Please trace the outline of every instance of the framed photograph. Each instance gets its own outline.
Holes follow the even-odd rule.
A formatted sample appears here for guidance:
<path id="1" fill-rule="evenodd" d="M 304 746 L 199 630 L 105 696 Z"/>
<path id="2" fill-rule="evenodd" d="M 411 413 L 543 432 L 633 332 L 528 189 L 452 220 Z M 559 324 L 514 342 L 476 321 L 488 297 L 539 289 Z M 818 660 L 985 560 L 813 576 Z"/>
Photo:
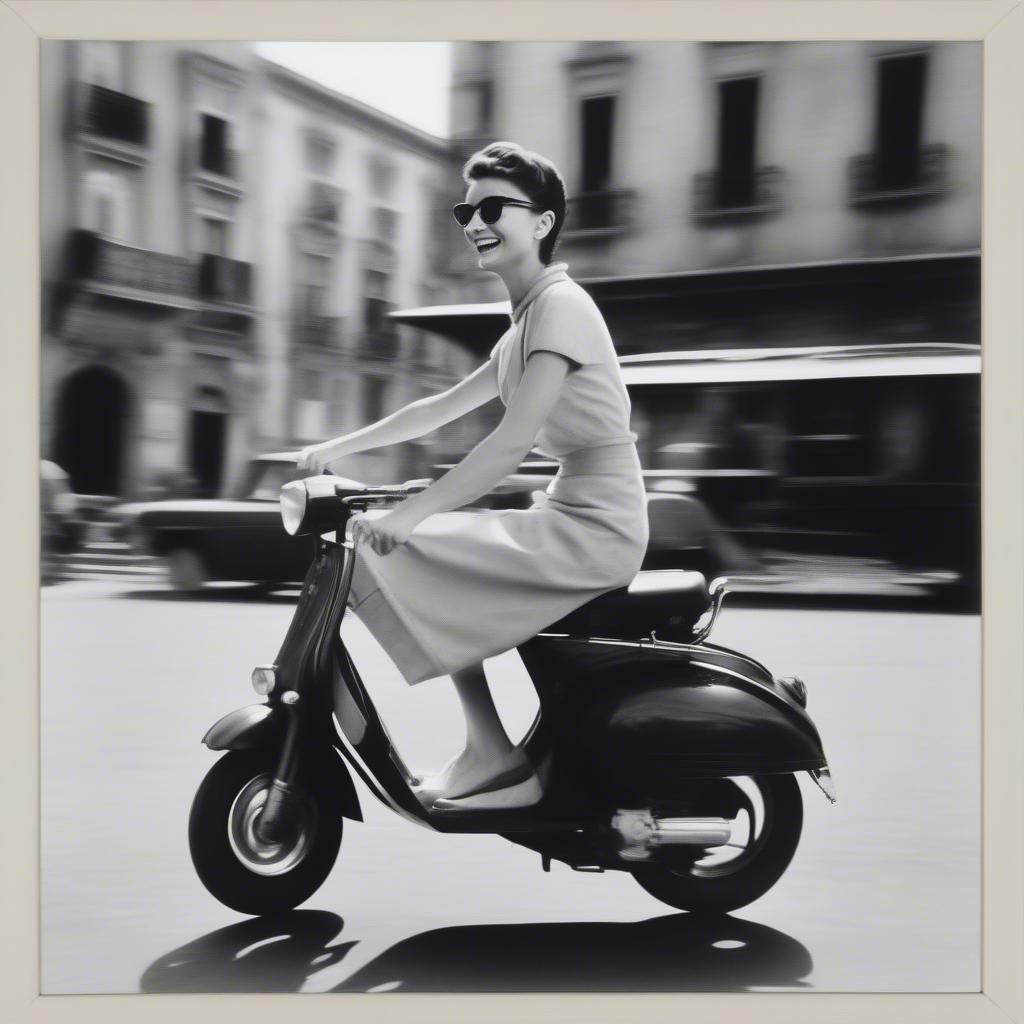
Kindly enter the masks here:
<path id="1" fill-rule="evenodd" d="M 855 2 L 260 0 L 228 4 L 162 0 L 7 0 L 0 8 L 3 389 L 11 478 L 3 535 L 7 785 L 2 1006 L 7 1020 L 309 1015 L 404 1020 L 618 1020 L 640 1012 L 722 1020 L 1024 1021 L 1022 796 L 1024 329 L 1024 142 L 1017 112 L 1024 11 L 1018 0 Z M 515 459 L 494 454 L 517 387 L 559 369 L 558 396 Z"/>

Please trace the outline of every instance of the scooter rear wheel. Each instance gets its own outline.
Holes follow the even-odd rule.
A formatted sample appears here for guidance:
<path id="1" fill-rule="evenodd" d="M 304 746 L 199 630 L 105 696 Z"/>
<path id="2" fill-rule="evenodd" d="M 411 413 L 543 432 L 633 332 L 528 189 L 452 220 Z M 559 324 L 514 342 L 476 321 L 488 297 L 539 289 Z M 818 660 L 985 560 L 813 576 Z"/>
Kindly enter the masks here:
<path id="1" fill-rule="evenodd" d="M 803 807 L 798 783 L 793 775 L 752 776 L 748 781 L 757 791 L 760 811 L 745 793 L 741 799 L 748 816 L 748 836 L 739 853 L 731 857 L 721 858 L 700 849 L 681 854 L 676 863 L 645 863 L 633 869 L 632 874 L 640 886 L 657 899 L 677 909 L 698 913 L 726 913 L 754 902 L 777 882 L 788 866 L 796 850 L 802 829 Z M 709 806 L 707 813 L 717 813 Z"/>
<path id="2" fill-rule="evenodd" d="M 299 780 L 293 825 L 286 839 L 273 845 L 260 841 L 253 827 L 267 796 L 276 765 L 273 753 L 256 751 L 229 751 L 210 769 L 195 795 L 189 818 L 189 841 L 192 860 L 201 881 L 211 894 L 225 905 L 244 914 L 265 915 L 293 909 L 310 897 L 323 883 L 335 863 L 342 839 L 343 821 L 341 803 L 323 786 L 314 785 L 316 779 Z"/>

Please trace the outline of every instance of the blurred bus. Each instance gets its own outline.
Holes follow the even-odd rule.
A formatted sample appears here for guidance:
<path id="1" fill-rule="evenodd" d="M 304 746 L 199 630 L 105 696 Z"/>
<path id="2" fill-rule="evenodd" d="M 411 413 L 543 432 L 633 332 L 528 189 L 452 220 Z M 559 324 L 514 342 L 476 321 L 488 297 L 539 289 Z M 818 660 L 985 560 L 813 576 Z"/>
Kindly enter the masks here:
<path id="1" fill-rule="evenodd" d="M 733 533 L 757 552 L 779 551 L 884 560 L 907 569 L 944 574 L 972 592 L 978 591 L 980 571 L 980 345 L 894 344 L 659 353 L 624 357 L 619 361 L 633 405 L 633 419 L 649 488 L 680 488 L 703 497 Z"/>
<path id="2" fill-rule="evenodd" d="M 632 404 L 632 420 L 649 493 L 690 495 L 704 502 L 735 539 L 755 554 L 842 558 L 851 563 L 884 563 L 939 580 L 976 603 L 980 595 L 980 346 L 971 344 L 891 344 L 662 352 L 622 356 L 619 361 Z M 447 336 L 484 356 L 508 325 L 507 302 L 404 310 L 391 314 L 400 321 Z M 540 475 L 556 468 L 533 463 Z"/>

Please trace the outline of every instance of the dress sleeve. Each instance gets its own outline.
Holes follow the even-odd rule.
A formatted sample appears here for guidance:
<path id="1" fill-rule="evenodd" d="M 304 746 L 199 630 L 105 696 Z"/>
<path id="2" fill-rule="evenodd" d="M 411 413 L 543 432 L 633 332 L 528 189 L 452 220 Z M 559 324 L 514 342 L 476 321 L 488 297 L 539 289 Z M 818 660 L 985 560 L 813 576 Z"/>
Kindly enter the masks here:
<path id="1" fill-rule="evenodd" d="M 526 336 L 524 358 L 528 359 L 536 351 L 552 351 L 562 355 L 579 365 L 603 362 L 606 357 L 605 347 L 602 343 L 606 330 L 599 311 L 588 302 L 571 294 L 542 296 L 527 313 L 528 322 Z"/>

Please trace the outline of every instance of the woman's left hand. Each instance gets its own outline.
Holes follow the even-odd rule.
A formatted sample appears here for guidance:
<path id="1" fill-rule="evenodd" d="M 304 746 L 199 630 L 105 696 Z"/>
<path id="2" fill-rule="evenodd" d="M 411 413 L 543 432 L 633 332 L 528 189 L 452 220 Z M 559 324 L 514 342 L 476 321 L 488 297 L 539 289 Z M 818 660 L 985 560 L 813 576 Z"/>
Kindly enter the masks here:
<path id="1" fill-rule="evenodd" d="M 384 515 L 370 519 L 362 515 L 355 518 L 352 528 L 353 541 L 367 543 L 378 555 L 387 555 L 396 547 L 405 543 L 417 525 L 419 520 L 401 512 L 399 507 Z"/>

